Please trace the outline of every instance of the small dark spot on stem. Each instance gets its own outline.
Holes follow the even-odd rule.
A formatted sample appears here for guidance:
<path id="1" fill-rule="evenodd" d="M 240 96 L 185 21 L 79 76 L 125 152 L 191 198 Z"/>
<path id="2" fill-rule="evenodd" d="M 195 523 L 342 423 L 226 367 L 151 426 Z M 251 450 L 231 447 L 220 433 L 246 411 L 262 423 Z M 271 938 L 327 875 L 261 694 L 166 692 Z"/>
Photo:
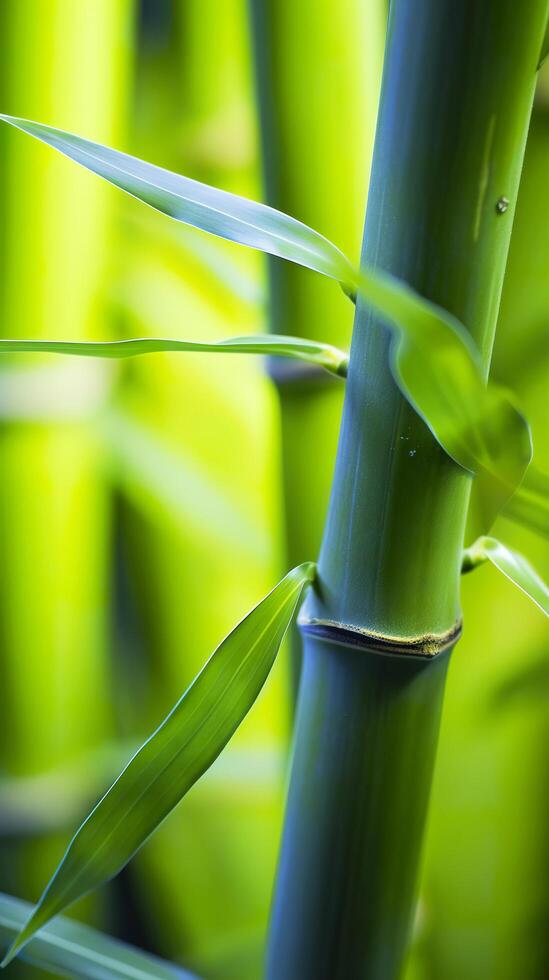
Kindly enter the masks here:
<path id="1" fill-rule="evenodd" d="M 507 210 L 509 206 L 509 200 L 505 196 L 501 196 L 496 203 L 495 207 L 498 214 L 504 214 Z"/>

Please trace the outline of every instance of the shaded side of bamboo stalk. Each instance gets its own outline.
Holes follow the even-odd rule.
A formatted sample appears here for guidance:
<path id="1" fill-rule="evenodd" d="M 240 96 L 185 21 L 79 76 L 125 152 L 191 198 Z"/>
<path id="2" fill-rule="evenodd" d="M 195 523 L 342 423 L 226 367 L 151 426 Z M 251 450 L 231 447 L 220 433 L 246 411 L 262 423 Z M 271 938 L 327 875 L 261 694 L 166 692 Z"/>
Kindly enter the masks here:
<path id="1" fill-rule="evenodd" d="M 508 583 L 484 568 L 480 574 L 463 579 L 463 609 L 467 629 L 452 667 L 451 682 L 447 692 L 425 850 L 421 892 L 421 914 L 415 936 L 412 976 L 426 980 L 494 977 L 500 980 L 534 980 L 548 972 L 549 944 L 546 930 L 536 926 L 549 918 L 549 891 L 544 870 L 548 865 L 547 825 L 549 799 L 545 747 L 548 739 L 549 639 L 546 622 Z M 549 439 L 546 422 L 549 364 L 546 356 L 549 283 L 540 272 L 549 265 L 549 230 L 540 200 L 546 200 L 549 147 L 547 73 L 540 79 L 529 133 L 499 317 L 494 357 L 494 376 L 517 393 L 532 425 L 537 460 L 548 459 Z M 542 575 L 549 574 L 547 541 L 501 517 L 493 532 L 533 558 Z"/>

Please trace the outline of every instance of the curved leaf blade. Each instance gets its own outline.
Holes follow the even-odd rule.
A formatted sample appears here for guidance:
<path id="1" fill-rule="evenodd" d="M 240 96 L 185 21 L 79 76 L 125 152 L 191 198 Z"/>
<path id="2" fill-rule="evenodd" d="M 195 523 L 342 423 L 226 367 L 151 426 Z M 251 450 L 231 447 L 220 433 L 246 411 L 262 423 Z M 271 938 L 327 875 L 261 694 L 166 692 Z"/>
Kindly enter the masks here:
<path id="1" fill-rule="evenodd" d="M 30 121 L 0 114 L 0 119 L 39 139 L 153 207 L 185 223 L 217 235 L 281 257 L 336 279 L 352 298 L 359 295 L 397 330 L 392 359 L 395 377 L 404 394 L 426 422 L 440 444 L 457 463 L 483 479 L 490 492 L 483 496 L 493 502 L 485 517 L 487 527 L 519 485 L 531 457 L 530 428 L 505 391 L 486 383 L 478 354 L 466 329 L 445 311 L 419 296 L 412 288 L 377 270 L 356 270 L 335 245 L 299 221 L 269 207 L 199 183 L 69 133 Z"/>
<path id="2" fill-rule="evenodd" d="M 340 377 L 346 376 L 349 355 L 331 345 L 302 338 L 272 334 L 262 334 L 225 339 L 214 342 L 199 342 L 167 338 L 137 338 L 113 341 L 97 342 L 87 341 L 83 342 L 28 339 L 0 339 L 0 353 L 23 353 L 38 352 L 112 359 L 117 359 L 162 352 L 213 353 L 255 354 L 266 356 L 279 356 L 299 360 L 322 368 Z"/>
<path id="3" fill-rule="evenodd" d="M 484 536 L 477 539 L 473 545 L 464 552 L 462 571 L 467 572 L 488 560 L 539 607 L 549 617 L 549 588 L 527 559 L 518 552 L 509 548 L 500 541 L 492 537 Z"/>
<path id="4" fill-rule="evenodd" d="M 78 163 L 155 209 L 175 219 L 226 239 L 264 251 L 312 269 L 339 281 L 347 282 L 351 270 L 350 263 L 339 249 L 320 234 L 301 222 L 268 206 L 176 174 L 127 154 L 93 142 L 71 133 L 29 120 L 0 114 L 0 119 L 51 146 Z"/>
<path id="5" fill-rule="evenodd" d="M 224 639 L 162 724 L 142 746 L 78 830 L 30 918 L 12 945 L 1 965 L 7 965 L 38 929 L 78 898 L 102 884 L 117 874 L 218 756 L 253 704 L 263 686 L 294 613 L 304 587 L 314 580 L 314 563 L 305 563 L 290 571 L 278 584 Z"/>
<path id="6" fill-rule="evenodd" d="M 88 980 L 198 980 L 195 976 L 184 969 L 69 919 L 61 918 L 42 930 L 29 944 L 24 953 L 24 960 L 52 974 L 84 978 Z M 33 908 L 31 904 L 0 892 L 0 944 L 4 949 L 23 926 Z"/>
<path id="7" fill-rule="evenodd" d="M 533 454 L 529 425 L 506 391 L 485 381 L 479 355 L 471 337 L 461 323 L 447 312 L 420 296 L 404 283 L 376 270 L 375 275 L 363 271 L 357 279 L 358 294 L 384 318 L 388 319 L 395 335 L 392 354 L 394 376 L 404 394 L 429 427 L 438 442 L 457 463 L 477 476 L 486 486 L 485 500 L 491 502 L 485 516 L 487 528 L 521 482 Z"/>

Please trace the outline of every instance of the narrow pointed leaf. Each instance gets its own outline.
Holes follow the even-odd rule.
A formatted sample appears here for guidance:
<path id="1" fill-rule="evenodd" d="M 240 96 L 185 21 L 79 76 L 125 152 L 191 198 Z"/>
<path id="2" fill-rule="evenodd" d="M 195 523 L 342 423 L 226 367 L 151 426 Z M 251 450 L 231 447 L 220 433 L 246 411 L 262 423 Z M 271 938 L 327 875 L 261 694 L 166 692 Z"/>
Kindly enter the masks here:
<path id="1" fill-rule="evenodd" d="M 471 547 L 465 551 L 462 568 L 464 572 L 469 571 L 488 560 L 533 601 L 545 614 L 549 616 L 549 587 L 543 580 L 525 557 L 519 553 L 509 548 L 501 542 L 493 537 L 484 536 L 477 539 Z"/>
<path id="2" fill-rule="evenodd" d="M 485 519 L 487 528 L 520 483 L 532 453 L 529 427 L 505 391 L 486 384 L 479 356 L 465 328 L 452 316 L 418 295 L 410 287 L 377 270 L 356 270 L 335 245 L 302 223 L 267 206 L 219 190 L 172 173 L 124 154 L 49 126 L 9 116 L 0 116 L 3 120 L 46 143 L 146 203 L 176 219 L 219 236 L 295 262 L 337 280 L 352 298 L 359 295 L 397 330 L 392 360 L 396 379 L 406 397 L 425 420 L 441 445 L 457 463 L 475 474 L 490 487 L 486 499 L 493 501 Z"/>
<path id="3" fill-rule="evenodd" d="M 306 563 L 292 570 L 238 625 L 221 643 L 188 689 L 156 731 L 143 745 L 76 833 L 62 861 L 30 918 L 11 947 L 4 961 L 5 966 L 41 927 L 78 898 L 116 875 L 217 757 L 255 701 L 268 675 L 305 585 L 314 580 L 315 564 Z"/>
<path id="4" fill-rule="evenodd" d="M 456 462 L 476 475 L 486 488 L 482 499 L 490 503 L 484 516 L 487 529 L 520 483 L 532 456 L 532 445 L 529 425 L 505 390 L 485 381 L 478 352 L 470 336 L 460 322 L 445 311 L 421 297 L 405 284 L 383 274 L 362 273 L 357 282 L 359 295 L 389 321 L 395 332 L 393 351 L 393 372 L 404 394 L 428 425 L 439 443 Z"/>
<path id="5" fill-rule="evenodd" d="M 196 980 L 195 976 L 183 969 L 72 920 L 61 918 L 42 930 L 26 947 L 23 958 L 33 965 L 52 974 L 83 978 L 87 980 Z M 31 904 L 0 892 L 0 945 L 4 949 L 23 926 L 33 909 Z"/>
<path id="6" fill-rule="evenodd" d="M 347 282 L 351 271 L 350 263 L 335 245 L 301 222 L 270 207 L 174 173 L 131 156 L 58 129 L 32 121 L 0 114 L 1 119 L 58 150 L 65 155 L 157 210 L 173 218 L 229 240 L 258 249 L 305 266 L 337 280 Z"/>
<path id="7" fill-rule="evenodd" d="M 323 368 L 332 373 L 341 376 L 346 376 L 348 360 L 347 354 L 328 344 L 291 336 L 268 334 L 230 338 L 208 343 L 166 338 L 139 338 L 115 341 L 89 342 L 21 339 L 0 339 L 0 353 L 40 352 L 113 359 L 118 359 L 151 353 L 168 352 L 257 354 L 265 356 L 282 356 L 307 362 Z"/>

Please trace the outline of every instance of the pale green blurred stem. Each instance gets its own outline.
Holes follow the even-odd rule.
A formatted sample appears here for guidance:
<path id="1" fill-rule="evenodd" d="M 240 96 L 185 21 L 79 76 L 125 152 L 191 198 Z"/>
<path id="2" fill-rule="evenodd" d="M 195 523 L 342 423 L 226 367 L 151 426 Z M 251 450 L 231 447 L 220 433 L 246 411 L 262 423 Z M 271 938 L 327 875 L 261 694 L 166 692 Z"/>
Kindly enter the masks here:
<path id="1" fill-rule="evenodd" d="M 240 193 L 251 193 L 250 180 L 255 159 L 255 137 L 250 96 L 250 60 L 245 25 L 245 0 L 177 0 L 176 7 L 178 25 L 180 86 L 182 97 L 178 122 L 183 131 L 181 140 L 185 162 L 184 172 L 195 173 L 203 180 Z"/>
<path id="2" fill-rule="evenodd" d="M 336 4 L 331 0 L 250 0 L 261 127 L 266 201 L 317 228 L 353 258 L 358 255 L 377 111 L 386 16 L 386 0 L 342 0 Z M 287 552 L 289 565 L 318 551 L 331 481 L 344 387 L 311 371 L 296 370 L 292 365 L 278 363 L 273 372 L 280 393 Z M 279 259 L 270 260 L 270 329 L 277 333 L 283 325 L 297 335 L 313 338 L 322 334 L 341 347 L 349 346 L 353 310 L 343 294 L 326 281 Z"/>
<path id="3" fill-rule="evenodd" d="M 260 365 L 237 358 L 229 371 L 221 359 L 167 357 L 143 358 L 128 371 L 127 406 L 149 437 L 168 447 L 182 468 L 171 480 L 171 491 L 178 499 L 178 508 L 157 507 L 128 475 L 124 490 L 124 531 L 141 618 L 144 654 L 151 663 L 146 691 L 136 712 L 136 724 L 156 723 L 239 615 L 269 589 L 278 572 L 273 515 L 278 501 L 277 471 L 272 459 L 274 416 L 271 394 Z M 130 868 L 144 898 L 148 921 L 169 956 L 191 962 L 200 974 L 213 978 L 234 975 L 243 980 L 259 975 L 281 815 L 281 745 L 286 734 L 285 689 L 275 675 L 250 717 L 227 748 L 223 764 L 217 764 Z M 148 155 L 178 171 L 249 196 L 256 197 L 253 117 L 250 99 L 245 0 L 176 0 L 174 33 L 163 41 L 174 57 L 171 71 L 162 76 L 161 51 L 143 65 L 142 91 L 154 94 L 156 106 L 145 142 L 154 130 L 154 120 L 163 119 L 165 131 Z M 130 202 L 136 214 L 143 215 L 147 234 L 133 239 L 130 273 L 124 286 L 134 305 L 127 332 L 161 336 L 166 327 L 213 340 L 236 333 L 259 331 L 259 310 L 223 289 L 197 255 L 181 256 L 162 236 L 169 222 Z M 259 267 L 255 253 L 213 241 L 232 262 Z M 250 758 L 260 758 L 261 782 L 249 783 Z M 192 493 L 193 483 L 204 486 L 204 494 Z M 148 235 L 148 227 L 158 228 L 157 238 Z M 242 514 L 241 521 L 232 521 L 231 513 Z M 172 110 L 166 121 L 166 99 Z M 181 227 L 170 227 L 175 239 Z M 163 86 L 178 93 L 175 100 Z M 195 478 L 185 482 L 185 470 Z M 161 474 L 168 486 L 170 473 Z M 135 150 L 145 157 L 142 144 Z"/>
<path id="4" fill-rule="evenodd" d="M 0 577 L 0 660 L 2 673 L 3 729 L 0 757 L 4 771 L 13 776 L 29 775 L 60 764 L 101 741 L 109 729 L 108 644 L 106 639 L 109 529 L 107 489 L 102 474 L 101 456 L 91 420 L 109 390 L 109 373 L 99 364 L 80 370 L 77 364 L 59 368 L 51 360 L 7 359 L 2 362 L 0 378 L 0 535 L 2 546 Z M 59 159 L 52 160 L 41 147 L 2 132 L 0 147 L 2 198 L 0 289 L 0 330 L 7 336 L 99 337 L 105 329 L 100 293 L 105 274 L 111 192 Z M 3 109 L 78 130 L 107 143 L 118 143 L 130 39 L 130 0 L 6 0 L 0 6 L 2 57 L 0 64 L 0 98 Z M 16 892 L 34 900 L 58 853 L 47 844 L 26 850 L 12 883 Z"/>

